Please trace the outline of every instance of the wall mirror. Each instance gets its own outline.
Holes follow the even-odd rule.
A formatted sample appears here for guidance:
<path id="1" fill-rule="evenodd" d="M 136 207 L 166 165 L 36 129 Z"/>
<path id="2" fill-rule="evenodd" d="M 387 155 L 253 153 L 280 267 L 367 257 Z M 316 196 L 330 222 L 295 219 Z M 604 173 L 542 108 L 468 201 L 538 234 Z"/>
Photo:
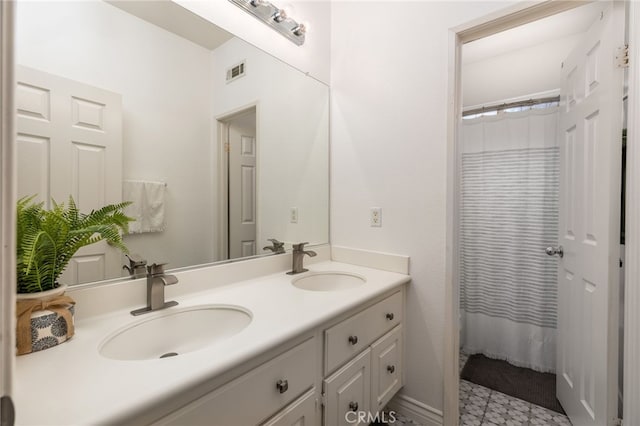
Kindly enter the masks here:
<path id="1" fill-rule="evenodd" d="M 171 269 L 269 253 L 263 249 L 271 237 L 288 243 L 306 241 L 315 244 L 328 243 L 328 87 L 170 1 L 90 1 L 18 1 L 16 21 L 18 196 L 34 195 L 47 204 L 66 201 L 71 194 L 83 212 L 123 200 L 133 201 L 128 214 L 138 219 L 125 239 L 130 251 L 152 262 L 168 262 Z M 70 285 L 128 276 L 122 268 L 127 258 L 109 246 L 97 244 L 81 250 L 65 272 L 61 280 Z"/>

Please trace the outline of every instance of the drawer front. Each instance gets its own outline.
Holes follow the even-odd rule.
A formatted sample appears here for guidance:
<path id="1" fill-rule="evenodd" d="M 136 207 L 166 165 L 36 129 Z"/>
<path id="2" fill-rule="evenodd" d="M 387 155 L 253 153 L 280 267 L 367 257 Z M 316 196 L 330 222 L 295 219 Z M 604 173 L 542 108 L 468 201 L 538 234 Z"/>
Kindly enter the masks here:
<path id="1" fill-rule="evenodd" d="M 401 325 L 400 325 L 374 343 L 371 347 L 372 366 L 371 375 L 372 386 L 371 401 L 371 405 L 372 411 L 377 411 L 383 408 L 395 394 L 403 385 L 403 367 L 402 363 L 403 357 L 403 351 L 402 332 Z"/>
<path id="2" fill-rule="evenodd" d="M 330 328 L 325 331 L 325 375 L 331 372 L 335 369 L 370 345 L 373 341 L 401 322 L 402 312 L 402 293 L 398 292 L 359 313 Z"/>
<path id="3" fill-rule="evenodd" d="M 371 389 L 370 380 L 371 350 L 368 349 L 324 381 L 325 403 L 325 426 L 355 425 L 366 424 L 361 422 L 362 417 L 357 414 L 363 412 L 368 413 L 370 409 L 370 393 Z"/>
<path id="4" fill-rule="evenodd" d="M 315 388 L 313 388 L 306 393 L 261 426 L 312 426 L 320 424 L 320 416 L 317 407 L 317 402 L 318 396 Z"/>
<path id="5" fill-rule="evenodd" d="M 314 383 L 316 360 L 316 348 L 315 339 L 311 338 L 268 362 L 252 370 L 235 380 L 187 405 L 156 423 L 158 425 L 188 425 L 192 426 L 203 425 L 245 426 L 257 424 L 287 405 L 304 392 L 312 387 Z"/>

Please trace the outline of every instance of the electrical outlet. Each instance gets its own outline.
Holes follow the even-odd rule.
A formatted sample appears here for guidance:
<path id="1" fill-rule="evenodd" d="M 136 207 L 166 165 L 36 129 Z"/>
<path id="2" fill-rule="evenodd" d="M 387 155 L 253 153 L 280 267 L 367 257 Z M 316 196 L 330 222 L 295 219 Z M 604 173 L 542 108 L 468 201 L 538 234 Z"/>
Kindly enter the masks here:
<path id="1" fill-rule="evenodd" d="M 381 227 L 382 225 L 382 209 L 379 207 L 372 207 L 370 210 L 370 226 L 373 227 Z"/>
<path id="2" fill-rule="evenodd" d="M 291 207 L 290 210 L 290 223 L 297 223 L 298 221 L 298 208 L 296 207 Z"/>

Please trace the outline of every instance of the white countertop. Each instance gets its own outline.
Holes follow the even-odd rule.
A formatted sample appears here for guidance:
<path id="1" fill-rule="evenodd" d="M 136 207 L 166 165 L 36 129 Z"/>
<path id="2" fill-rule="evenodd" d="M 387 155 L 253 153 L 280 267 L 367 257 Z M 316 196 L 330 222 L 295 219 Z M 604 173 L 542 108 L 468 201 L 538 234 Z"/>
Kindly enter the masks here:
<path id="1" fill-rule="evenodd" d="M 341 271 L 364 275 L 368 282 L 353 289 L 323 292 L 302 290 L 291 285 L 292 277 L 282 272 L 175 298 L 180 304 L 175 309 L 199 305 L 215 304 L 240 306 L 250 311 L 253 317 L 252 323 L 238 334 L 200 350 L 169 358 L 139 361 L 121 361 L 105 358 L 99 354 L 98 348 L 105 338 L 117 330 L 155 315 L 162 315 L 163 311 L 134 318 L 126 309 L 77 321 L 75 335 L 70 341 L 50 349 L 18 357 L 16 363 L 15 401 L 18 425 L 59 425 L 118 424 L 154 407 L 161 400 L 173 396 L 213 378 L 288 340 L 323 323 L 344 312 L 409 281 L 410 276 L 332 261 L 325 261 L 308 266 L 311 271 Z"/>

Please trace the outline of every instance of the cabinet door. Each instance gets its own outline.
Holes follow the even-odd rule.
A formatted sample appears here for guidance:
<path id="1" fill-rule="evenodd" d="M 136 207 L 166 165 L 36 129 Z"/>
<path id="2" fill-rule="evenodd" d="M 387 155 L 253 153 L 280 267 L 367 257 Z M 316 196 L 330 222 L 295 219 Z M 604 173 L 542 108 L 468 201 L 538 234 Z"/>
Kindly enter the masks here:
<path id="1" fill-rule="evenodd" d="M 320 417 L 317 408 L 317 400 L 318 396 L 315 387 L 277 414 L 271 419 L 261 426 L 314 426 L 320 424 Z"/>
<path id="2" fill-rule="evenodd" d="M 371 348 L 372 367 L 371 374 L 372 387 L 371 396 L 371 410 L 378 411 L 383 408 L 402 386 L 402 330 L 400 324 L 397 327 L 374 343 Z"/>
<path id="3" fill-rule="evenodd" d="M 324 380 L 325 404 L 325 425 L 332 426 L 368 424 L 366 418 L 360 419 L 359 413 L 363 412 L 368 414 L 370 410 L 370 393 L 371 389 L 370 382 L 371 349 L 368 348 L 350 362 L 328 378 Z"/>

